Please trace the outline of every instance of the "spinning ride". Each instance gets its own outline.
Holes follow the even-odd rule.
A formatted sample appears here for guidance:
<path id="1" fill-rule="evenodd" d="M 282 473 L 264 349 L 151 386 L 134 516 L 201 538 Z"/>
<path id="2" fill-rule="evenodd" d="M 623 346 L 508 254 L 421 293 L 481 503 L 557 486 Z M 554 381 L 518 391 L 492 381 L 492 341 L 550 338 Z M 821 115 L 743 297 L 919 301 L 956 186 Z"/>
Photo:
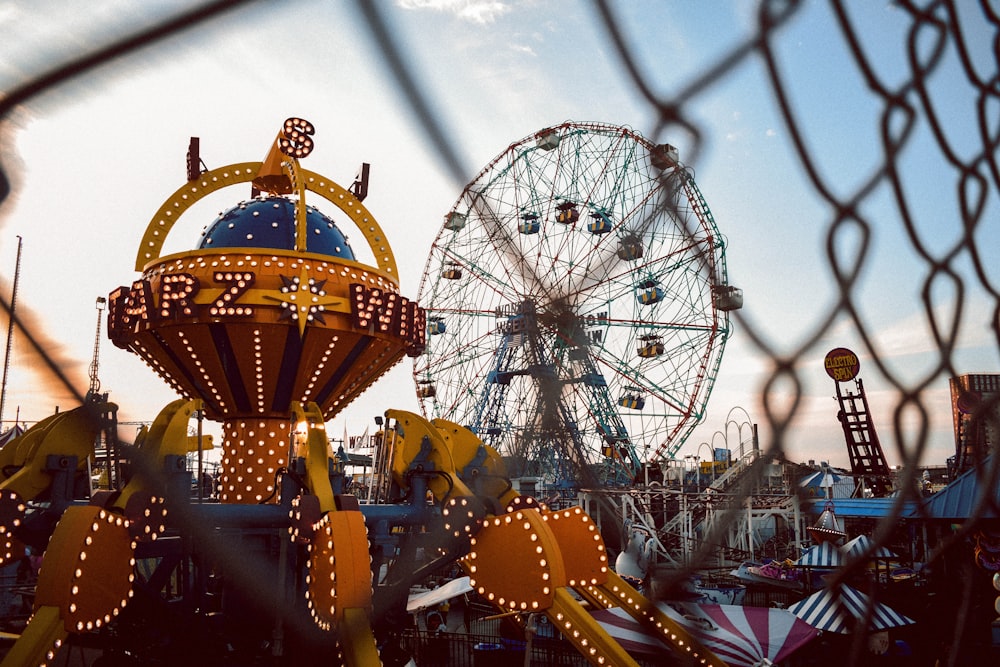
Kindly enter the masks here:
<path id="1" fill-rule="evenodd" d="M 556 484 L 631 482 L 641 468 L 639 452 L 671 458 L 703 415 L 730 331 L 728 312 L 742 306 L 742 292 L 728 284 L 724 241 L 692 175 L 670 145 L 656 145 L 627 128 L 593 123 L 566 123 L 529 136 L 509 146 L 468 185 L 445 218 L 424 269 L 418 300 L 427 310 L 429 337 L 424 353 L 414 358 L 414 379 L 424 415 L 462 423 L 506 457 L 512 476 L 535 476 Z"/>
<path id="2" fill-rule="evenodd" d="M 221 501 L 231 503 L 276 502 L 276 475 L 294 455 L 292 403 L 316 403 L 323 419 L 328 421 L 406 354 L 420 354 L 425 334 L 422 309 L 399 293 L 395 258 L 376 219 L 362 204 L 364 186 L 347 189 L 299 164 L 313 149 L 312 125 L 301 118 L 288 118 L 264 161 L 236 164 L 201 173 L 189 173 L 189 180 L 162 205 L 148 225 L 135 261 L 142 278 L 109 294 L 109 336 L 115 345 L 139 356 L 183 397 L 202 399 L 205 417 L 222 422 L 225 433 Z M 196 250 L 160 257 L 165 239 L 178 220 L 197 200 L 229 186 L 250 183 L 260 195 L 223 213 L 207 228 Z M 357 227 L 375 259 L 375 266 L 360 262 L 335 221 L 305 201 L 307 192 L 338 210 L 340 221 Z"/>

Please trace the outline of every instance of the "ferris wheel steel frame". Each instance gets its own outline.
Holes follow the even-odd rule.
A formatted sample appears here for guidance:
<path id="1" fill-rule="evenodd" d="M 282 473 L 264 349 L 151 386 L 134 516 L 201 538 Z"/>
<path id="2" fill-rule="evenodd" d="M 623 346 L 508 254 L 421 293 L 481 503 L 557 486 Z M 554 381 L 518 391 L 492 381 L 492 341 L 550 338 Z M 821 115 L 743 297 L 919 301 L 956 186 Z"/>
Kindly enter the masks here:
<path id="1" fill-rule="evenodd" d="M 419 298 L 428 313 L 428 343 L 423 355 L 415 358 L 413 374 L 424 415 L 463 423 L 509 459 L 524 463 L 518 472 L 582 484 L 631 482 L 641 470 L 640 449 L 657 459 L 672 458 L 701 419 L 730 333 L 728 312 L 742 306 L 742 293 L 728 284 L 723 238 L 690 170 L 678 161 L 675 148 L 653 144 L 628 128 L 594 123 L 565 123 L 514 142 L 471 181 L 446 216 L 426 263 Z"/>

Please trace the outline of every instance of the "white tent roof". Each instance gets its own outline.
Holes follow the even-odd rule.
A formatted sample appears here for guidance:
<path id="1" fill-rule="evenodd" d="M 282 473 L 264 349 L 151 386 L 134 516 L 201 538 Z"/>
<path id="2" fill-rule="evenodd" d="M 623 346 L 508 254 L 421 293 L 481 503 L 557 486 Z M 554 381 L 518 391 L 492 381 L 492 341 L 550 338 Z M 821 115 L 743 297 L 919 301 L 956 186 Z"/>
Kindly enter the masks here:
<path id="1" fill-rule="evenodd" d="M 852 558 L 860 557 L 863 554 L 870 551 L 869 559 L 898 559 L 898 555 L 889 549 L 883 546 L 875 547 L 874 542 L 868 535 L 861 534 L 846 543 L 843 548 L 845 553 Z"/>

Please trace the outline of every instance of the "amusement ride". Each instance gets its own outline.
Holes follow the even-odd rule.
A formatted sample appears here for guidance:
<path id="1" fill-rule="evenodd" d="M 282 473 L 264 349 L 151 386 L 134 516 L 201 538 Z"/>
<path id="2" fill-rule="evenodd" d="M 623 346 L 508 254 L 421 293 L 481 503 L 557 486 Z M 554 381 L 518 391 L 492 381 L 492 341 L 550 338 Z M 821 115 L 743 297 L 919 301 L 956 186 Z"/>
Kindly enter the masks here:
<path id="1" fill-rule="evenodd" d="M 540 488 L 559 490 L 630 483 L 641 473 L 642 460 L 672 458 L 703 416 L 730 332 L 729 313 L 742 306 L 742 291 L 728 284 L 724 240 L 689 168 L 679 161 L 675 147 L 655 144 L 628 128 L 603 124 L 569 122 L 542 130 L 510 145 L 468 184 L 446 216 L 427 260 L 418 299 L 427 312 L 429 337 L 423 353 L 413 357 L 413 375 L 424 416 L 462 423 L 507 459 L 511 477 L 536 479 Z"/>
<path id="2" fill-rule="evenodd" d="M 512 456 L 493 429 L 544 432 L 554 411 L 577 450 L 526 451 L 531 461 L 589 461 L 599 425 L 625 473 L 635 475 L 643 422 L 621 417 L 611 399 L 627 386 L 643 396 L 625 409 L 669 422 L 654 429 L 658 454 L 670 449 L 703 405 L 727 333 L 722 242 L 690 177 L 671 150 L 653 146 L 627 130 L 569 124 L 542 133 L 537 149 L 577 166 L 553 170 L 539 158 L 496 162 L 462 197 L 467 227 L 443 230 L 429 264 L 499 286 L 501 268 L 512 263 L 520 280 L 501 296 L 468 282 L 424 282 L 433 315 L 401 294 L 392 248 L 364 200 L 368 187 L 365 167 L 348 189 L 300 164 L 315 148 L 311 123 L 289 117 L 262 160 L 204 170 L 196 140 L 189 147 L 187 181 L 167 198 L 146 227 L 134 264 L 140 276 L 107 298 L 107 333 L 116 346 L 138 356 L 179 394 L 129 445 L 116 439 L 116 408 L 95 383 L 81 406 L 52 415 L 0 448 L 0 565 L 15 565 L 29 552 L 42 555 L 29 618 L 0 663 L 4 667 L 64 664 L 70 647 L 88 648 L 106 665 L 403 665 L 399 637 L 407 626 L 406 597 L 411 586 L 456 566 L 467 572 L 471 589 L 500 614 L 522 627 L 541 614 L 589 664 L 631 667 L 637 663 L 586 609 L 616 608 L 641 623 L 687 664 L 724 665 L 695 637 L 610 569 L 601 530 L 580 506 L 554 510 L 513 488 L 506 467 Z M 379 503 L 362 503 L 351 492 L 346 456 L 332 447 L 324 425 L 406 354 L 417 359 L 418 375 L 440 385 L 432 403 L 441 414 L 385 410 L 383 473 L 389 481 Z M 231 186 L 249 187 L 251 196 L 218 216 L 192 250 L 162 256 L 166 236 L 196 201 Z M 213 445 L 200 431 L 203 419 L 222 423 L 221 470 L 210 499 L 191 455 Z M 491 379 L 466 397 L 442 362 L 448 354 Z M 340 227 L 356 227 L 374 258 L 373 266 L 358 260 Z M 512 216 L 539 224 L 534 235 L 496 225 Z M 512 412 L 510 425 L 501 418 L 516 399 L 542 415 Z M 636 354 L 646 335 L 661 341 L 651 354 Z M 95 487 L 93 472 L 103 467 L 105 487 Z M 467 242 L 443 246 L 446 231 Z M 475 308 L 459 310 L 461 292 Z"/>

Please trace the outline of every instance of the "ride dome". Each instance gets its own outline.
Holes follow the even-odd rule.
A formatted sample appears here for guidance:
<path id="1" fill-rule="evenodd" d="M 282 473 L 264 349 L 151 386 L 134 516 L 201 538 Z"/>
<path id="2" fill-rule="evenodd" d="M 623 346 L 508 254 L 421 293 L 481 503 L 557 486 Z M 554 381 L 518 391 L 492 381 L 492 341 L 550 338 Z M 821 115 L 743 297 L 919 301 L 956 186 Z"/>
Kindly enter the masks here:
<path id="1" fill-rule="evenodd" d="M 296 202 L 285 197 L 273 195 L 242 202 L 222 213 L 206 228 L 198 245 L 198 250 L 207 249 L 245 247 L 294 250 L 296 241 Z M 306 205 L 306 252 L 353 260 L 355 256 L 346 237 L 333 220 L 315 207 Z"/>
<path id="2" fill-rule="evenodd" d="M 165 201 L 146 228 L 134 265 L 141 278 L 111 292 L 108 301 L 108 335 L 114 344 L 139 356 L 184 399 L 200 399 L 206 419 L 222 422 L 223 448 L 220 501 L 235 503 L 276 502 L 276 472 L 287 465 L 311 428 L 319 429 L 403 357 L 422 352 L 427 325 L 423 309 L 400 294 L 395 259 L 381 228 L 362 202 L 367 192 L 367 175 L 348 189 L 298 164 L 312 149 L 312 125 L 293 117 L 286 121 L 264 162 L 248 162 L 201 172 L 199 159 L 189 153 L 187 182 Z M 254 197 L 227 210 L 209 225 L 194 250 L 160 256 L 166 237 L 179 219 L 195 202 L 227 186 L 252 183 Z M 324 198 L 358 229 L 375 259 L 374 266 L 358 261 L 339 225 L 305 199 Z"/>

